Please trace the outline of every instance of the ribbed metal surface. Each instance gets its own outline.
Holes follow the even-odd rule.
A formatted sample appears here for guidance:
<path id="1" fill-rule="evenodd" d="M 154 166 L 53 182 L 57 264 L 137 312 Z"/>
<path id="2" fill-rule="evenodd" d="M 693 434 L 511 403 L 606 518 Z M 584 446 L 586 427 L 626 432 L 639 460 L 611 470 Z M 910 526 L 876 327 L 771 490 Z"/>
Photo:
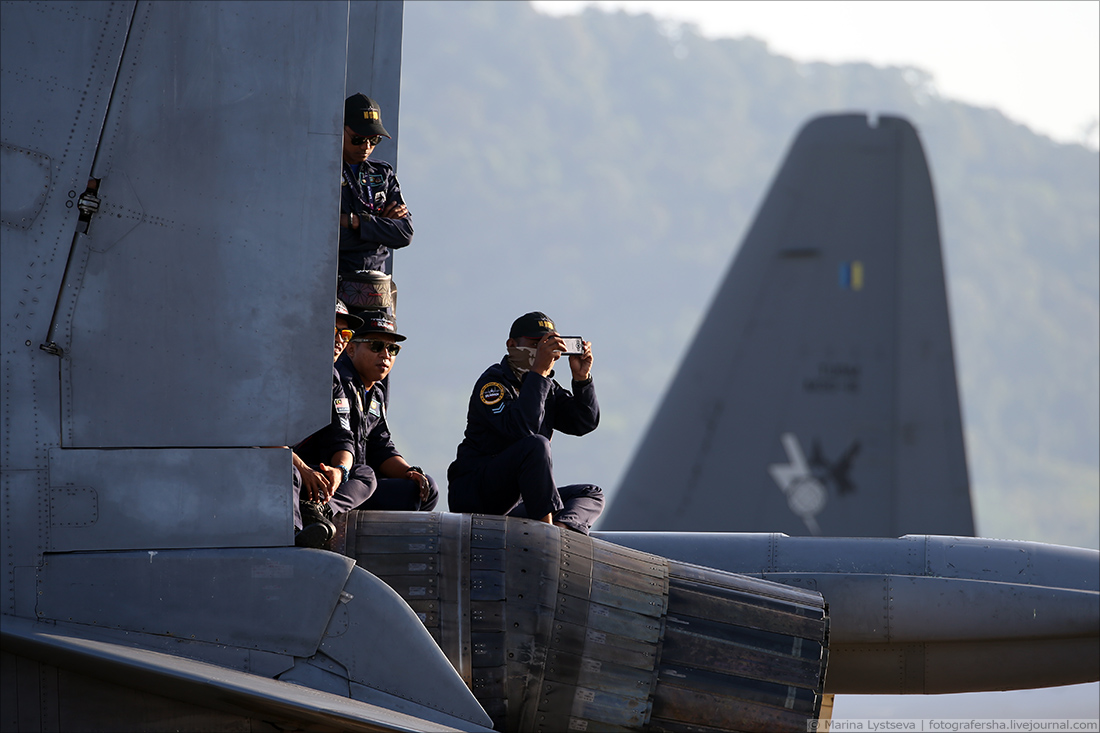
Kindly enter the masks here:
<path id="1" fill-rule="evenodd" d="M 805 720 L 816 719 L 819 712 L 827 657 L 828 623 L 821 595 L 751 578 L 670 561 L 670 599 L 652 715 L 647 729 L 656 731 L 711 730 L 771 731 L 776 730 L 806 730 Z"/>
<path id="2" fill-rule="evenodd" d="M 805 730 L 805 720 L 817 718 L 827 656 L 827 620 L 821 595 L 773 583 L 672 561 L 528 520 L 472 515 L 353 511 L 339 518 L 334 546 L 392 586 L 413 608 L 501 731 L 656 731 Z"/>
<path id="3" fill-rule="evenodd" d="M 642 730 L 649 717 L 662 623 L 668 600 L 668 566 L 662 559 L 593 540 L 577 533 L 560 533 L 560 558 L 550 635 L 547 641 L 548 663 L 533 725 L 528 730 Z"/>

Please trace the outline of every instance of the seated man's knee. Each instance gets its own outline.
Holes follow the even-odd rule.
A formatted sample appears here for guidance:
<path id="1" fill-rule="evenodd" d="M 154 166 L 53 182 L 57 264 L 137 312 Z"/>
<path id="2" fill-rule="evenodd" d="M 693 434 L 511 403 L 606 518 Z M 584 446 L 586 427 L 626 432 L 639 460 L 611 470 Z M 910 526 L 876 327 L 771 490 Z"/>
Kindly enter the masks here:
<path id="1" fill-rule="evenodd" d="M 545 460 L 550 458 L 551 452 L 551 445 L 549 439 L 539 434 L 534 434 L 523 438 L 516 444 L 521 447 L 525 459 Z"/>
<path id="2" fill-rule="evenodd" d="M 591 485 L 583 485 L 583 486 L 577 495 L 581 497 L 585 497 L 597 502 L 602 506 L 605 502 L 603 491 L 599 486 Z"/>
<path id="3" fill-rule="evenodd" d="M 604 506 L 604 498 L 602 490 L 596 485 L 579 484 L 566 486 L 558 488 L 565 508 L 556 513 L 554 519 L 575 531 L 587 534 L 592 526 L 601 514 Z"/>
<path id="4" fill-rule="evenodd" d="M 378 485 L 378 480 L 374 469 L 367 465 L 363 464 L 354 464 L 349 473 L 349 479 L 356 479 L 364 484 L 369 489 L 368 493 L 373 494 Z"/>

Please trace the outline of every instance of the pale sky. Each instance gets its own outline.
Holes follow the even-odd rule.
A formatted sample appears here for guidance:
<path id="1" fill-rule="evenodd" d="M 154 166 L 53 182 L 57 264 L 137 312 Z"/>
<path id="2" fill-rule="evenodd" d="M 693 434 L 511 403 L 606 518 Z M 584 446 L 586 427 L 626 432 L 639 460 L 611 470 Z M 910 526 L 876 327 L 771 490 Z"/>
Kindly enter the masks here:
<path id="1" fill-rule="evenodd" d="M 757 2 L 626 0 L 537 0 L 532 4 L 540 11 L 556 15 L 578 12 L 586 6 L 650 13 L 659 18 L 696 24 L 704 37 L 754 36 L 766 41 L 771 51 L 802 61 L 846 62 L 863 61 L 878 65 L 914 66 L 931 73 L 940 96 L 979 106 L 997 108 L 1011 118 L 1061 142 L 1085 143 L 1094 151 L 1100 143 L 1100 0 L 1029 1 L 965 0 L 844 1 L 796 0 Z"/>

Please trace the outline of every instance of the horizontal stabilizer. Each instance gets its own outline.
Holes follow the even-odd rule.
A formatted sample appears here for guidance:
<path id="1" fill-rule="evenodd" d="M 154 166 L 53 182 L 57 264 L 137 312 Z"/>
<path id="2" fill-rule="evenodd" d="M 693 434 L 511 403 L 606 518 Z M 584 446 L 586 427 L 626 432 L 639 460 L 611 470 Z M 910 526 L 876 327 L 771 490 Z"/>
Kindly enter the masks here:
<path id="1" fill-rule="evenodd" d="M 67 631 L 62 634 L 57 626 L 4 615 L 2 629 L 3 651 L 88 675 L 123 686 L 212 709 L 276 723 L 320 725 L 346 731 L 399 731 L 408 733 L 464 730 L 489 731 L 466 721 L 460 729 L 313 689 L 178 656 L 84 638 Z"/>

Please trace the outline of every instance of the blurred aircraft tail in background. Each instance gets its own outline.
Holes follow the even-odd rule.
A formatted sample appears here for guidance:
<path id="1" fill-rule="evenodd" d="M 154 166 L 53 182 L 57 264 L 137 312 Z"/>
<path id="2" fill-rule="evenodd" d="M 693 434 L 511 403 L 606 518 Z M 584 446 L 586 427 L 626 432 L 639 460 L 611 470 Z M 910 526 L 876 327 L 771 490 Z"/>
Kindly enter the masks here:
<path id="1" fill-rule="evenodd" d="M 600 524 L 600 530 L 763 531 L 800 535 L 896 537 L 905 534 L 974 535 L 973 520 L 936 207 L 929 172 L 917 133 L 906 119 L 851 114 L 815 118 L 804 127 L 794 143 Z"/>

